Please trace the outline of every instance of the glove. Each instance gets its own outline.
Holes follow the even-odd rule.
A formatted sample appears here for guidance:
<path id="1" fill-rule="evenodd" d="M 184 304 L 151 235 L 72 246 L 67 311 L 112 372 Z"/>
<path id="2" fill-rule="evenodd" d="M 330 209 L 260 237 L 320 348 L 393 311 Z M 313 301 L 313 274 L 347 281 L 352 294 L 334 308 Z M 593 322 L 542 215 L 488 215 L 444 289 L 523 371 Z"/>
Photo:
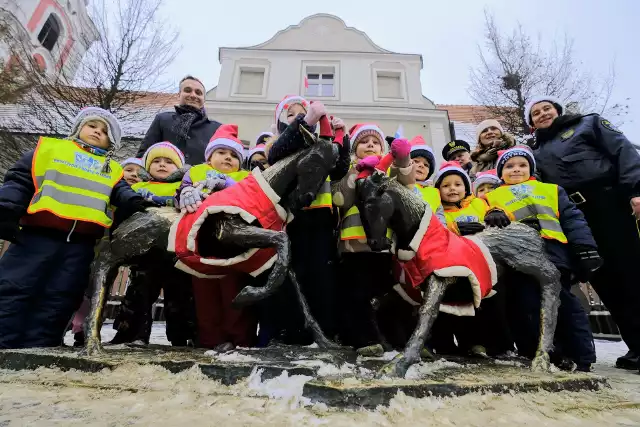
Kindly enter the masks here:
<path id="1" fill-rule="evenodd" d="M 230 186 L 235 184 L 235 181 L 226 175 L 218 173 L 208 177 L 203 183 L 203 189 L 209 193 L 217 191 L 222 190 Z"/>
<path id="2" fill-rule="evenodd" d="M 202 191 L 201 191 L 204 186 L 204 182 L 200 182 L 196 187 L 188 186 L 183 189 L 180 194 L 180 199 L 178 207 L 182 213 L 188 212 L 191 213 L 195 213 L 202 203 Z"/>
<path id="3" fill-rule="evenodd" d="M 456 222 L 457 227 L 461 236 L 471 235 L 480 232 L 484 231 L 485 227 L 484 225 L 478 222 Z"/>
<path id="4" fill-rule="evenodd" d="M 8 241 L 12 243 L 17 243 L 17 240 L 19 229 L 18 221 L 8 220 L 4 220 L 0 222 L 0 239 L 3 240 Z"/>
<path id="5" fill-rule="evenodd" d="M 375 167 L 379 164 L 380 160 L 381 159 L 377 156 L 367 156 L 367 157 L 359 161 L 356 166 L 356 171 L 361 172 L 364 170 L 370 170 L 375 169 Z"/>
<path id="6" fill-rule="evenodd" d="M 390 150 L 395 161 L 402 161 L 407 159 L 410 155 L 411 147 L 409 141 L 405 139 L 396 139 L 392 142 Z"/>
<path id="7" fill-rule="evenodd" d="M 578 258 L 580 269 L 578 276 L 579 280 L 583 282 L 588 281 L 592 275 L 592 273 L 598 270 L 603 264 L 603 260 L 599 255 L 596 248 L 583 245 L 575 245 L 573 249 Z"/>
<path id="8" fill-rule="evenodd" d="M 327 114 L 325 106 L 321 102 L 315 101 L 311 101 L 310 105 L 306 114 L 304 120 L 309 126 L 313 126 L 317 124 L 321 117 Z"/>
<path id="9" fill-rule="evenodd" d="M 524 219 L 520 221 L 519 222 L 530 227 L 535 230 L 539 232 L 541 231 L 541 227 L 537 218 L 533 217 L 529 217 Z"/>
<path id="10" fill-rule="evenodd" d="M 491 211 L 486 214 L 484 220 L 486 225 L 490 227 L 495 227 L 502 228 L 508 226 L 511 222 L 507 215 L 501 210 L 496 209 Z"/>
<path id="11" fill-rule="evenodd" d="M 132 202 L 132 206 L 133 212 L 144 212 L 149 207 L 157 207 L 156 203 L 150 200 L 146 200 L 145 198 L 137 198 Z"/>
<path id="12" fill-rule="evenodd" d="M 336 131 L 339 129 L 341 129 L 345 130 L 346 128 L 343 120 L 339 118 L 335 117 L 331 117 L 331 124 L 335 132 Z"/>
<path id="13" fill-rule="evenodd" d="M 153 194 L 147 189 L 143 189 L 145 188 L 138 190 L 137 193 L 144 199 L 151 202 Z"/>
<path id="14" fill-rule="evenodd" d="M 263 172 L 266 168 L 266 166 L 261 162 L 257 160 L 252 160 L 249 166 L 249 170 L 253 170 L 257 167 L 259 170 Z"/>

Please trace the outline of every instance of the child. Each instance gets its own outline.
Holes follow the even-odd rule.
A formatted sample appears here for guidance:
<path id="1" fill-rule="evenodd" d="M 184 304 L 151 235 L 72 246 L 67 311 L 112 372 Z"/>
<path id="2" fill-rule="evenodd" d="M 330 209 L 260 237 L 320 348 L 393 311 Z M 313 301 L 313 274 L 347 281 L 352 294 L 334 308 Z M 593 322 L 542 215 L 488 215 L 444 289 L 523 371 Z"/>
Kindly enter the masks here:
<path id="1" fill-rule="evenodd" d="M 561 303 L 558 315 L 557 341 L 561 346 L 556 353 L 562 353 L 576 363 L 578 370 L 589 371 L 591 363 L 595 362 L 595 351 L 592 334 L 587 316 L 579 301 L 570 290 L 575 277 L 588 279 L 589 274 L 601 266 L 602 261 L 597 252 L 597 246 L 582 213 L 569 198 L 563 188 L 553 184 L 542 183 L 534 179 L 535 169 L 535 162 L 532 152 L 526 146 L 517 146 L 501 153 L 497 165 L 497 175 L 507 184 L 486 195 L 489 205 L 503 209 L 514 220 L 534 225 L 540 232 L 545 241 L 548 256 L 561 272 L 562 289 L 560 296 Z M 521 336 L 515 336 L 519 351 L 531 357 L 536 350 L 539 306 L 539 290 L 534 286 L 530 295 L 528 307 L 530 323 L 529 342 L 524 342 Z"/>
<path id="2" fill-rule="evenodd" d="M 165 309 L 167 339 L 175 346 L 185 346 L 188 340 L 193 339 L 193 333 L 190 321 L 191 308 L 189 287 L 190 279 L 188 275 L 173 268 L 163 268 L 156 264 L 156 260 L 144 258 L 131 271 L 131 280 L 119 312 L 113 327 L 118 331 L 111 342 L 115 344 L 127 342 L 135 342 L 141 344 L 149 344 L 152 324 L 152 307 L 162 292 Z M 143 167 L 138 170 L 141 181 L 131 186 L 133 189 L 156 207 L 174 207 L 174 197 L 184 175 L 184 155 L 178 148 L 169 142 L 159 142 L 149 147 L 142 158 Z"/>
<path id="3" fill-rule="evenodd" d="M 435 188 L 429 185 L 429 179 L 434 173 L 436 164 L 435 157 L 431 148 L 426 143 L 420 134 L 411 140 L 411 150 L 410 155 L 413 162 L 415 178 L 416 183 L 414 188 L 419 192 L 422 198 L 430 207 L 443 224 L 446 225 L 444 214 L 439 191 Z"/>
<path id="4" fill-rule="evenodd" d="M 479 198 L 484 198 L 485 195 L 499 187 L 503 183 L 497 175 L 496 169 L 492 169 L 484 172 L 480 172 L 476 175 L 476 179 L 473 183 L 473 187 L 474 195 Z"/>
<path id="5" fill-rule="evenodd" d="M 111 158 L 120 146 L 121 129 L 117 119 L 109 112 L 96 107 L 90 107 L 79 111 L 68 140 L 41 137 L 35 150 L 28 151 L 7 173 L 0 191 L 0 238 L 14 242 L 0 262 L 0 348 L 50 347 L 59 345 L 64 330 L 73 313 L 80 305 L 88 282 L 95 244 L 113 224 L 112 205 L 118 207 L 118 216 L 144 210 L 147 205 L 143 198 L 136 194 L 123 179 L 122 167 Z"/>
<path id="6" fill-rule="evenodd" d="M 249 152 L 246 161 L 246 169 L 250 171 L 257 167 L 263 171 L 269 166 L 266 156 L 265 150 L 266 142 L 273 138 L 274 134 L 270 132 L 263 132 L 257 137 L 256 141 L 251 144 Z"/>
<path id="7" fill-rule="evenodd" d="M 212 348 L 218 351 L 228 351 L 237 346 L 251 347 L 255 341 L 256 323 L 249 308 L 236 309 L 231 306 L 232 301 L 246 283 L 246 277 L 239 274 L 229 274 L 219 279 L 210 279 L 191 276 L 196 310 L 199 347 Z M 227 124 L 219 127 L 206 147 L 205 156 L 207 163 L 192 167 L 184 177 L 182 184 L 175 198 L 183 212 L 195 212 L 206 195 L 196 189 L 199 182 L 211 181 L 217 184 L 209 185 L 211 191 L 221 190 L 248 176 L 250 172 L 239 170 L 243 160 L 243 146 L 238 137 L 238 126 L 233 124 Z"/>
<path id="8" fill-rule="evenodd" d="M 131 157 L 127 159 L 120 164 L 123 168 L 124 176 L 124 180 L 131 186 L 141 181 L 140 174 L 140 170 L 143 169 L 143 163 L 141 159 Z"/>

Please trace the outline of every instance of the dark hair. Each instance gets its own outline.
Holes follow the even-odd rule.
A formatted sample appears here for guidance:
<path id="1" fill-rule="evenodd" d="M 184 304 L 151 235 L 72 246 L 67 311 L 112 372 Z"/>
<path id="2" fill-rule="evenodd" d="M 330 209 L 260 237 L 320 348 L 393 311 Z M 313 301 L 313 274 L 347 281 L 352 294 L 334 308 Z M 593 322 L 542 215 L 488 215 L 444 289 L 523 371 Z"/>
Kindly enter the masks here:
<path id="1" fill-rule="evenodd" d="M 193 80 L 199 82 L 206 91 L 205 86 L 201 80 L 191 75 L 187 75 L 180 80 L 179 85 L 179 89 L 180 91 L 180 86 L 184 81 L 189 80 Z"/>

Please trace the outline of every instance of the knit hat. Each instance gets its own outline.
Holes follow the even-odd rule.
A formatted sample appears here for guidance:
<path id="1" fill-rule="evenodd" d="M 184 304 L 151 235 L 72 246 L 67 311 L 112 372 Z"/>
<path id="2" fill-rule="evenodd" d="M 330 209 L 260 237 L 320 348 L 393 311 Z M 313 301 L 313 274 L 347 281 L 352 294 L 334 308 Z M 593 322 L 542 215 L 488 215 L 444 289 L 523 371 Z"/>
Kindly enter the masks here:
<path id="1" fill-rule="evenodd" d="M 477 192 L 480 186 L 484 184 L 492 184 L 498 187 L 502 182 L 500 178 L 497 175 L 496 169 L 492 169 L 486 171 L 477 173 L 475 180 L 473 183 L 473 191 L 477 196 Z"/>
<path id="2" fill-rule="evenodd" d="M 149 170 L 150 166 L 154 159 L 161 157 L 170 158 L 178 168 L 182 168 L 185 163 L 185 158 L 183 153 L 174 145 L 167 141 L 154 144 L 147 149 L 142 158 L 143 165 L 146 170 Z"/>
<path id="3" fill-rule="evenodd" d="M 532 97 L 526 105 L 524 114 L 526 122 L 529 127 L 533 127 L 531 115 L 531 111 L 534 105 L 538 103 L 546 101 L 554 105 L 554 106 L 558 112 L 558 115 L 562 115 L 565 109 L 564 105 L 560 99 L 554 96 L 550 95 L 540 95 Z"/>
<path id="4" fill-rule="evenodd" d="M 124 160 L 124 161 L 120 163 L 123 168 L 130 164 L 134 164 L 139 166 L 144 167 L 144 165 L 142 159 L 131 157 Z"/>
<path id="5" fill-rule="evenodd" d="M 244 158 L 244 147 L 241 141 L 238 137 L 238 126 L 234 124 L 223 124 L 215 132 L 205 150 L 205 158 L 207 163 L 214 151 L 219 148 L 224 148 L 233 150 L 236 154 L 241 164 Z"/>
<path id="6" fill-rule="evenodd" d="M 502 179 L 502 173 L 504 166 L 508 160 L 514 157 L 520 156 L 526 158 L 530 166 L 530 175 L 534 176 L 536 168 L 536 164 L 534 156 L 530 148 L 524 145 L 518 145 L 516 146 L 498 153 L 499 155 L 497 162 L 497 176 Z"/>
<path id="7" fill-rule="evenodd" d="M 304 97 L 296 95 L 288 95 L 284 97 L 284 98 L 276 107 L 275 113 L 274 122 L 276 126 L 276 131 L 281 133 L 280 126 L 281 122 L 285 127 L 288 123 L 285 121 L 280 120 L 282 113 L 288 110 L 292 105 L 299 104 L 306 110 L 308 109 L 309 103 Z"/>
<path id="8" fill-rule="evenodd" d="M 454 161 L 453 161 L 443 163 L 440 169 L 436 175 L 434 179 L 435 183 L 434 187 L 439 188 L 442 181 L 446 176 L 453 174 L 459 175 L 462 179 L 465 186 L 465 196 L 471 195 L 471 182 L 470 178 L 466 172 L 460 167 L 459 163 Z"/>
<path id="9" fill-rule="evenodd" d="M 264 154 L 265 152 L 266 141 L 274 136 L 272 132 L 263 132 L 259 134 L 255 141 L 251 142 L 247 157 L 249 160 L 255 153 L 260 153 Z"/>
<path id="10" fill-rule="evenodd" d="M 378 125 L 370 123 L 366 123 L 362 124 L 357 124 L 352 127 L 349 131 L 351 148 L 351 152 L 353 155 L 356 151 L 357 146 L 361 139 L 367 136 L 371 135 L 376 137 L 380 142 L 382 149 L 382 151 L 385 155 L 388 151 L 388 147 L 386 143 L 385 136 L 383 132 Z"/>
<path id="11" fill-rule="evenodd" d="M 90 121 L 95 120 L 103 122 L 107 127 L 108 138 L 110 143 L 109 150 L 117 151 L 121 145 L 121 128 L 117 119 L 108 111 L 98 107 L 86 107 L 79 111 L 75 118 L 70 134 L 70 138 L 79 138 L 80 131 L 85 124 Z"/>
<path id="12" fill-rule="evenodd" d="M 450 156 L 457 152 L 461 151 L 465 151 L 470 152 L 470 145 L 466 142 L 462 140 L 455 140 L 448 143 L 442 150 L 442 157 L 447 161 L 449 160 Z"/>
<path id="13" fill-rule="evenodd" d="M 410 154 L 411 158 L 422 157 L 426 159 L 429 166 L 429 172 L 426 179 L 428 179 L 432 176 L 435 171 L 436 167 L 436 163 L 434 154 L 432 148 L 427 145 L 424 139 L 421 135 L 419 135 L 410 140 L 411 148 Z"/>
<path id="14" fill-rule="evenodd" d="M 499 129 L 501 133 L 504 133 L 504 129 L 498 121 L 494 119 L 488 119 L 479 123 L 476 128 L 476 143 L 480 143 L 480 136 L 482 132 L 486 129 L 490 127 L 495 127 Z"/>

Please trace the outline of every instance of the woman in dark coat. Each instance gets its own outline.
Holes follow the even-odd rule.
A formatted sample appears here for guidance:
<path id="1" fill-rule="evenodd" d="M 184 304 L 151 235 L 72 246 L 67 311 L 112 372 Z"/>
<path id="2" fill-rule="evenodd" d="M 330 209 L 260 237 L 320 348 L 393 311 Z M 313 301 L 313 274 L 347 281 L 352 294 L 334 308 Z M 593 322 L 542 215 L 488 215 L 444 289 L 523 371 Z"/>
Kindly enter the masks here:
<path id="1" fill-rule="evenodd" d="M 621 334 L 630 351 L 616 361 L 617 368 L 638 369 L 638 357 L 640 353 L 640 285 L 634 268 L 640 260 L 640 236 L 637 221 L 640 216 L 640 156 L 626 137 L 607 120 L 596 114 L 578 115 L 563 115 L 564 108 L 559 100 L 551 96 L 540 96 L 531 100 L 526 107 L 525 116 L 528 124 L 535 129 L 535 139 L 534 152 L 541 180 L 564 187 L 570 198 L 584 214 L 598 246 L 598 250 L 605 264 L 590 278 L 590 282 L 608 309 L 619 328 Z"/>

